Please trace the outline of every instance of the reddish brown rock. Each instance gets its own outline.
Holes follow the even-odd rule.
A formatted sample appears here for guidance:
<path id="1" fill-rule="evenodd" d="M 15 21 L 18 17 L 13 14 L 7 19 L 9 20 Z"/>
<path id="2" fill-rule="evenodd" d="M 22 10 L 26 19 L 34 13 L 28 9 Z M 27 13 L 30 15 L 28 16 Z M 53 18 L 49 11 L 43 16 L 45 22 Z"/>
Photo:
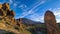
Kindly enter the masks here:
<path id="1" fill-rule="evenodd" d="M 9 9 L 6 16 L 14 17 L 15 15 L 14 11 L 9 11 Z"/>
<path id="2" fill-rule="evenodd" d="M 11 11 L 11 14 L 14 18 L 15 14 L 15 13 L 12 9 Z"/>
<path id="3" fill-rule="evenodd" d="M 55 15 L 50 11 L 48 11 L 50 10 L 46 11 L 44 18 L 44 21 L 46 25 L 47 30 L 47 34 L 59 34 L 59 29 L 57 24 L 56 23 Z"/>

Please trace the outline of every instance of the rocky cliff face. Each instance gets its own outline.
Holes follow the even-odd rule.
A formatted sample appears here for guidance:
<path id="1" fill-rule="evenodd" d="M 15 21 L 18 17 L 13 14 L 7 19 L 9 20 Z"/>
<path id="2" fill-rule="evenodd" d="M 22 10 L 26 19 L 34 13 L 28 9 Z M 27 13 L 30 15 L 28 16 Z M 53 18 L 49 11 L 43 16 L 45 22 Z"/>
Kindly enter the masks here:
<path id="1" fill-rule="evenodd" d="M 13 10 L 10 10 L 10 8 L 9 3 L 3 3 L 5 4 L 0 4 L 0 20 L 1 20 L 6 23 L 7 21 L 12 22 L 15 22 L 14 19 L 15 14 Z M 14 23 L 14 24 L 15 24 L 16 23 Z"/>

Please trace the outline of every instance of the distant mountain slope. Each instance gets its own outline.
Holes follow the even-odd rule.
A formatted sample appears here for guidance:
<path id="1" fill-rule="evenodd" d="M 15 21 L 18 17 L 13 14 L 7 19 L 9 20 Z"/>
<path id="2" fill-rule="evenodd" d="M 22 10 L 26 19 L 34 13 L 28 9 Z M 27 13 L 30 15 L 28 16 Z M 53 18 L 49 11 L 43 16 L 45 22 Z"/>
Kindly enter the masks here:
<path id="1" fill-rule="evenodd" d="M 39 24 L 43 22 L 38 22 L 30 20 L 31 19 L 23 18 L 19 18 L 22 19 L 22 23 L 25 24 Z M 19 20 L 18 18 L 17 20 Z"/>

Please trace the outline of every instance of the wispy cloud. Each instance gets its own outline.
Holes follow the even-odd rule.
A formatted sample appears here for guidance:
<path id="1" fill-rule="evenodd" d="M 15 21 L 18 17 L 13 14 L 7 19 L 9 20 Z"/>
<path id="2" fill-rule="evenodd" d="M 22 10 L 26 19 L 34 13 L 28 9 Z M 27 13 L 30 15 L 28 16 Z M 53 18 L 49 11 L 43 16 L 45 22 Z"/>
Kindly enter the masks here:
<path id="1" fill-rule="evenodd" d="M 52 9 L 51 7 L 51 9 L 55 15 L 56 17 L 57 23 L 60 22 L 60 8 L 54 8 Z"/>
<path id="2" fill-rule="evenodd" d="M 36 14 L 31 15 L 29 19 L 36 21 L 44 22 L 44 16 L 42 14 L 42 16 L 35 13 Z"/>
<path id="3" fill-rule="evenodd" d="M 19 4 L 15 3 L 13 5 L 14 7 L 18 7 L 16 6 Z"/>
<path id="4" fill-rule="evenodd" d="M 15 0 L 9 0 L 10 5 L 14 6 L 11 8 L 15 8 L 19 6 L 20 2 L 18 2 Z"/>
<path id="5" fill-rule="evenodd" d="M 22 9 L 23 9 L 27 7 L 27 5 L 23 4 L 22 4 L 18 7 Z"/>
<path id="6" fill-rule="evenodd" d="M 35 6 L 28 11 L 21 13 L 23 14 L 19 17 L 22 18 L 30 14 L 36 13 L 35 12 L 35 10 L 34 9 L 38 7 L 40 5 L 46 2 L 44 1 L 39 2 L 41 1 L 37 2 Z"/>
<path id="7" fill-rule="evenodd" d="M 9 3 L 12 4 L 13 2 L 13 0 L 9 0 Z"/>
<path id="8" fill-rule="evenodd" d="M 3 3 L 1 2 L 0 2 L 1 5 Z"/>
<path id="9" fill-rule="evenodd" d="M 58 24 L 59 22 L 60 24 L 60 19 L 56 19 Z"/>
<path id="10" fill-rule="evenodd" d="M 60 10 L 58 12 L 57 10 L 54 14 L 57 16 L 60 16 Z"/>

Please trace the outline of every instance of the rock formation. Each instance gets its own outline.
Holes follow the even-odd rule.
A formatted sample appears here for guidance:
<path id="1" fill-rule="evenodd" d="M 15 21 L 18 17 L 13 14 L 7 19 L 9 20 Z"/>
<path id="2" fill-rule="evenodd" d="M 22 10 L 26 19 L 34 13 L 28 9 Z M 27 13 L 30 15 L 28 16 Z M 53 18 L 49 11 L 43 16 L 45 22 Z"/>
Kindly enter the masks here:
<path id="1" fill-rule="evenodd" d="M 17 20 L 17 25 L 21 28 L 23 28 L 22 23 L 22 19 L 20 18 L 18 19 Z"/>
<path id="2" fill-rule="evenodd" d="M 4 10 L 10 10 L 10 8 L 9 3 L 4 3 L 4 5 L 3 3 L 1 8 Z"/>
<path id="3" fill-rule="evenodd" d="M 6 30 L 4 31 L 4 34 L 6 33 L 5 31 L 13 32 L 13 33 L 18 34 L 25 34 L 23 33 L 27 34 L 31 33 L 24 28 L 21 26 L 25 26 L 22 24 L 21 25 L 22 21 L 21 19 L 16 20 L 15 17 L 14 19 L 15 14 L 13 10 L 10 10 L 10 8 L 9 3 L 3 3 L 5 4 L 0 4 L 0 28 L 1 30 L 0 31 L 2 30 Z M 0 32 L 1 34 L 3 32 Z M 21 31 L 21 29 L 22 29 L 22 30 Z M 9 34 L 10 34 L 10 33 L 9 32 Z"/>
<path id="4" fill-rule="evenodd" d="M 44 17 L 44 21 L 47 29 L 47 34 L 59 34 L 59 30 L 58 26 L 56 22 L 55 16 L 51 11 L 47 10 Z"/>
<path id="5" fill-rule="evenodd" d="M 4 14 L 2 9 L 0 9 L 0 16 L 3 16 Z"/>
<path id="6" fill-rule="evenodd" d="M 17 33 L 18 34 L 18 31 L 12 28 L 14 28 L 17 27 L 15 19 L 14 19 L 15 14 L 13 10 L 10 10 L 10 6 L 9 6 L 9 3 L 0 4 L 0 23 L 1 25 L 0 25 L 0 29 L 6 30 L 9 31 L 9 30 L 15 33 Z M 14 30 L 15 30 L 15 31 Z M 16 32 L 15 32 L 16 31 Z"/>
<path id="7" fill-rule="evenodd" d="M 3 3 L 5 4 L 0 4 L 0 14 L 1 18 L 3 16 L 4 19 L 5 17 L 9 19 L 10 19 L 14 18 L 15 14 L 13 10 L 10 10 L 10 8 L 9 3 Z"/>

